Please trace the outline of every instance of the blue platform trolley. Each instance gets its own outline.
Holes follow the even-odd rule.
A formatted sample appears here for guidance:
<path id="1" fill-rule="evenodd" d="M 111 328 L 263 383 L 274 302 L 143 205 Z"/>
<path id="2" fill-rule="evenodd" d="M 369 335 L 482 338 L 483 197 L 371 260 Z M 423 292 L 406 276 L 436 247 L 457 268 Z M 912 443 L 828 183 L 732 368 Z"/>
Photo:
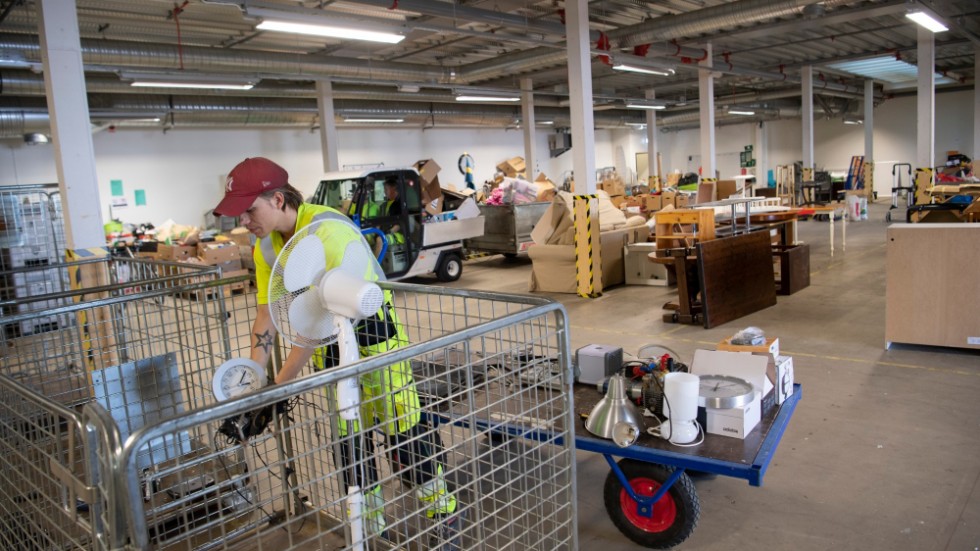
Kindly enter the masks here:
<path id="1" fill-rule="evenodd" d="M 620 447 L 611 441 L 594 436 L 585 429 L 584 418 L 601 398 L 594 385 L 575 384 L 574 409 L 581 421 L 576 425 L 575 442 L 577 449 L 601 454 L 611 467 L 603 488 L 604 505 L 615 526 L 630 540 L 647 548 L 670 549 L 686 540 L 696 528 L 701 512 L 700 502 L 691 475 L 718 475 L 744 479 L 752 486 L 760 486 L 802 395 L 801 385 L 795 383 L 793 394 L 781 404 L 763 408 L 761 421 L 744 439 L 708 434 L 699 446 L 679 447 L 644 432 L 632 446 Z"/>

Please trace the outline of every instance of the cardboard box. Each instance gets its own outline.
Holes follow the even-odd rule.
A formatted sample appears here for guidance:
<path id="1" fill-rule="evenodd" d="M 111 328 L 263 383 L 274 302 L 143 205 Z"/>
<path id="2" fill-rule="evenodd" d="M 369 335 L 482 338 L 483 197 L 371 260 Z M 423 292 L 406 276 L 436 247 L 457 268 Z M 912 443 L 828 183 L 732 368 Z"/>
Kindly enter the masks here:
<path id="1" fill-rule="evenodd" d="M 416 162 L 413 166 L 419 174 L 422 182 L 427 184 L 433 182 L 442 168 L 432 159 L 424 159 Z"/>
<path id="2" fill-rule="evenodd" d="M 245 227 L 239 227 L 233 229 L 225 234 L 231 241 L 240 246 L 252 246 L 252 235 Z"/>
<path id="3" fill-rule="evenodd" d="M 173 245 L 159 244 L 157 247 L 157 258 L 161 260 L 182 262 L 197 255 L 197 247 L 188 245 Z"/>
<path id="4" fill-rule="evenodd" d="M 619 177 L 606 179 L 597 184 L 597 188 L 607 192 L 611 196 L 625 196 L 625 185 Z"/>
<path id="5" fill-rule="evenodd" d="M 718 200 L 728 199 L 737 192 L 738 186 L 736 180 L 718 180 L 716 183 L 716 192 L 715 194 Z"/>
<path id="6" fill-rule="evenodd" d="M 205 265 L 217 265 L 232 261 L 236 261 L 240 263 L 240 251 L 239 246 L 229 243 L 220 243 L 213 242 L 209 243 L 200 243 L 198 248 L 197 255 Z"/>
<path id="7" fill-rule="evenodd" d="M 752 401 L 742 407 L 723 410 L 707 409 L 705 429 L 707 433 L 743 438 L 755 428 L 761 418 L 762 401 L 766 395 L 773 391 L 773 386 L 767 375 L 768 360 L 766 356 L 745 353 L 722 351 L 714 351 L 697 349 L 691 365 L 691 373 L 698 375 L 716 374 L 736 377 L 751 383 L 756 390 Z"/>
<path id="8" fill-rule="evenodd" d="M 690 199 L 687 194 L 679 193 L 674 198 L 674 203 L 673 203 L 676 208 L 687 208 L 690 203 Z"/>
<path id="9" fill-rule="evenodd" d="M 541 181 L 539 180 L 534 182 L 538 189 L 536 200 L 539 202 L 552 201 L 556 194 L 556 187 L 549 181 Z"/>
<path id="10" fill-rule="evenodd" d="M 716 349 L 720 351 L 743 352 L 747 352 L 760 355 L 776 357 L 779 356 L 779 337 L 767 338 L 765 343 L 760 345 L 736 345 L 731 343 L 731 338 L 728 338 L 718 343 Z"/>
<path id="11" fill-rule="evenodd" d="M 525 160 L 521 157 L 514 157 L 500 163 L 496 167 L 499 171 L 504 173 L 508 177 L 514 178 L 523 175 L 526 170 Z"/>
<path id="12" fill-rule="evenodd" d="M 614 207 L 618 209 L 625 203 L 627 197 L 620 195 L 616 196 L 610 196 L 610 200 Z"/>
<path id="13" fill-rule="evenodd" d="M 793 394 L 794 388 L 794 370 L 792 357 L 786 356 L 777 356 L 775 363 L 775 371 L 776 375 L 775 386 L 775 404 L 781 404 Z"/>
<path id="14" fill-rule="evenodd" d="M 431 200 L 427 199 L 424 204 L 423 208 L 426 213 L 432 216 L 435 216 L 441 214 L 443 209 L 443 198 L 441 194 L 436 198 Z"/>
<path id="15" fill-rule="evenodd" d="M 660 195 L 661 203 L 660 210 L 667 206 L 674 206 L 674 202 L 677 195 L 677 192 L 664 192 Z"/>
<path id="16" fill-rule="evenodd" d="M 706 417 L 705 429 L 707 433 L 743 439 L 758 425 L 761 419 L 761 401 L 759 393 L 756 393 L 752 401 L 742 406 L 728 409 L 706 409 Z"/>
<path id="17" fill-rule="evenodd" d="M 649 213 L 657 212 L 663 208 L 663 199 L 661 195 L 644 195 L 643 198 L 643 210 Z"/>

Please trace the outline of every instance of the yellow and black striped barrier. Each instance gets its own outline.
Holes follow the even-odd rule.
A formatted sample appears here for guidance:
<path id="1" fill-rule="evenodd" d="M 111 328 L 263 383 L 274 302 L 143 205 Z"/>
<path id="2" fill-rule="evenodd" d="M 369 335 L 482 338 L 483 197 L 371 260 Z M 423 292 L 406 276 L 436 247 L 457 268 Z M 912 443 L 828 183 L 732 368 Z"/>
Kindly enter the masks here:
<path id="1" fill-rule="evenodd" d="M 596 194 L 590 195 L 573 195 L 573 217 L 575 232 L 575 257 L 577 294 L 585 298 L 595 298 L 602 295 L 602 281 L 600 249 L 593 237 L 599 235 L 598 216 L 592 216 L 592 207 L 593 201 L 598 199 Z"/>
<path id="2" fill-rule="evenodd" d="M 931 191 L 935 184 L 934 168 L 930 167 L 921 167 L 916 169 L 915 178 L 915 205 L 923 205 L 930 204 L 932 200 Z"/>

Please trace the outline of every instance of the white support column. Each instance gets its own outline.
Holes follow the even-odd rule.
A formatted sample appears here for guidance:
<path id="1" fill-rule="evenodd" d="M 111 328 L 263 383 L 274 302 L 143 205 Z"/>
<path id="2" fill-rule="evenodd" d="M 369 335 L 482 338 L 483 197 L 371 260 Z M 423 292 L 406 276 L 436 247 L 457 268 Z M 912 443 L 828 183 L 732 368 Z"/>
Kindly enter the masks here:
<path id="1" fill-rule="evenodd" d="M 756 184 L 762 187 L 767 186 L 768 182 L 768 126 L 766 122 L 760 122 L 756 124 L 755 135 L 755 153 L 753 157 L 756 161 Z"/>
<path id="2" fill-rule="evenodd" d="M 864 111 L 863 116 L 865 144 L 864 150 L 865 162 L 873 162 L 873 139 L 874 121 L 873 117 L 874 101 L 874 82 L 869 79 L 865 81 L 864 98 Z"/>
<path id="3" fill-rule="evenodd" d="M 713 76 L 709 68 L 701 68 L 699 72 L 699 98 L 700 120 L 700 145 L 702 177 L 711 178 L 716 178 L 715 128 L 714 95 Z M 709 67 L 713 64 L 712 45 L 707 43 L 704 47 L 706 54 L 706 58 L 698 63 L 702 66 Z"/>
<path id="4" fill-rule="evenodd" d="M 917 102 L 917 115 L 916 168 L 932 167 L 935 165 L 935 139 L 934 128 L 935 106 L 935 50 L 934 33 L 917 25 L 918 39 L 917 55 L 918 71 Z"/>
<path id="5" fill-rule="evenodd" d="M 980 85 L 977 84 L 977 75 L 980 75 L 980 45 L 974 49 L 975 60 L 974 83 L 974 129 L 973 150 L 971 158 L 977 163 L 977 160 L 980 159 Z M 975 164 L 974 174 L 976 175 L 980 165 Z"/>
<path id="6" fill-rule="evenodd" d="M 47 102 L 55 149 L 55 159 L 65 218 L 66 245 L 71 250 L 106 246 L 90 122 L 75 0 L 40 0 L 38 25 Z"/>
<path id="7" fill-rule="evenodd" d="M 658 134 L 656 124 L 656 110 L 646 109 L 646 133 L 647 139 L 648 173 L 649 176 L 656 176 L 658 181 L 662 184 L 662 175 L 659 174 L 657 161 L 658 149 L 658 144 L 657 140 Z M 654 89 L 649 89 L 644 93 L 647 99 L 655 99 L 656 95 Z"/>
<path id="8" fill-rule="evenodd" d="M 874 82 L 870 79 L 865 80 L 864 97 L 864 111 L 863 115 L 864 133 L 864 150 L 865 164 L 870 164 L 873 170 L 874 157 L 874 117 L 873 113 L 874 107 Z M 873 192 L 875 188 L 875 181 L 865 183 L 865 187 L 870 189 Z M 874 180 L 874 173 L 872 169 L 870 173 Z"/>
<path id="9" fill-rule="evenodd" d="M 526 170 L 525 175 L 527 180 L 533 181 L 537 172 L 536 161 L 536 141 L 535 137 L 536 127 L 532 78 L 520 78 L 521 96 L 525 159 Z"/>
<path id="10" fill-rule="evenodd" d="M 328 80 L 316 80 L 316 89 L 321 147 L 324 172 L 339 171 L 338 149 L 338 140 L 333 103 L 332 83 Z"/>
<path id="11" fill-rule="evenodd" d="M 596 190 L 595 171 L 595 145 L 592 84 L 587 2 L 571 2 L 566 5 L 566 21 L 570 106 L 570 114 L 573 145 L 572 152 L 576 194 L 594 194 Z"/>
<path id="12" fill-rule="evenodd" d="M 813 115 L 813 81 L 812 66 L 807 65 L 801 68 L 802 94 L 801 98 L 802 120 L 802 167 L 804 171 L 814 168 L 814 137 L 813 126 L 814 122 Z"/>

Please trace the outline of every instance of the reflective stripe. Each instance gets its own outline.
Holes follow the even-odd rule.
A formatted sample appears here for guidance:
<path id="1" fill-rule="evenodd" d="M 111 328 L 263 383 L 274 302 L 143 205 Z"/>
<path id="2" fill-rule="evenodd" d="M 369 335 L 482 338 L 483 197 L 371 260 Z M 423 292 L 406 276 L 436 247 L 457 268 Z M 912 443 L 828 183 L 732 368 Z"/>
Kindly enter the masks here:
<path id="1" fill-rule="evenodd" d="M 262 257 L 270 269 L 274 266 L 277 256 L 270 234 L 259 241 L 259 246 Z M 326 220 L 334 220 L 343 222 L 360 232 L 360 230 L 349 218 L 338 212 L 330 211 L 325 211 L 311 217 L 310 224 Z M 385 276 L 379 265 L 375 264 L 375 271 L 378 276 L 378 281 L 382 281 L 386 280 Z"/>

